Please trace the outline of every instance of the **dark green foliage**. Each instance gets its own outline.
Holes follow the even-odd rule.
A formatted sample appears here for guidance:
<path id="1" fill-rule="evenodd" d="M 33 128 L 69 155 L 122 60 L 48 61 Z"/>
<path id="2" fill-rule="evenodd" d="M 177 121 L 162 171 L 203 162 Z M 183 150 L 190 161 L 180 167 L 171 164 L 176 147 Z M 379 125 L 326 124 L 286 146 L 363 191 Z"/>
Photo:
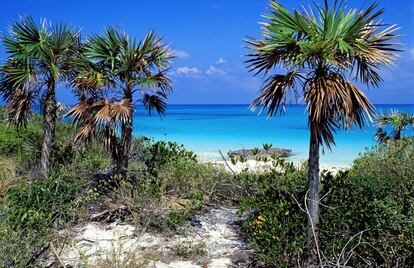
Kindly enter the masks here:
<path id="1" fill-rule="evenodd" d="M 41 121 L 40 117 L 36 116 L 33 118 L 32 123 L 25 128 L 18 129 L 14 126 L 6 123 L 4 118 L 0 114 L 0 154 L 4 156 L 18 156 L 22 158 L 26 157 L 31 158 L 32 156 L 32 152 L 30 147 L 30 143 L 35 142 L 41 143 L 43 133 L 42 130 Z M 0 111 L 4 114 L 5 109 L 1 108 L 0 107 Z"/>
<path id="2" fill-rule="evenodd" d="M 196 155 L 192 152 L 185 149 L 183 145 L 180 145 L 174 142 L 159 141 L 150 145 L 148 149 L 150 157 L 146 159 L 145 163 L 150 173 L 153 173 L 158 168 L 170 162 L 174 162 L 182 160 L 196 162 Z"/>
<path id="3" fill-rule="evenodd" d="M 276 172 L 265 174 L 257 174 L 245 173 L 237 175 L 246 187 L 250 186 L 250 194 L 245 198 L 241 200 L 240 205 L 242 211 L 252 211 L 251 216 L 247 220 L 242 223 L 242 229 L 248 236 L 254 247 L 260 255 L 260 260 L 267 264 L 276 267 L 290 267 L 297 264 L 297 260 L 302 257 L 306 243 L 306 215 L 299 208 L 295 200 L 302 200 L 306 192 L 307 172 L 300 170 L 290 169 L 285 173 Z"/>
<path id="4" fill-rule="evenodd" d="M 397 142 L 390 142 L 367 151 L 362 156 L 355 160 L 353 166 L 348 173 L 340 173 L 336 177 L 326 176 L 323 189 L 324 194 L 330 191 L 323 203 L 331 207 L 324 209 L 322 214 L 321 227 L 321 240 L 325 241 L 323 250 L 329 253 L 334 252 L 339 253 L 352 236 L 362 232 L 361 242 L 354 250 L 353 255 L 350 259 L 348 264 L 354 266 L 364 266 L 370 263 L 380 266 L 391 267 L 401 266 L 408 267 L 414 267 L 414 143 L 411 138 Z M 351 248 L 359 242 L 358 236 L 347 247 L 348 255 Z"/>
<path id="5" fill-rule="evenodd" d="M 148 172 L 150 176 L 157 177 L 157 173 L 163 166 L 168 164 L 182 161 L 186 162 L 190 162 L 197 163 L 197 156 L 193 152 L 188 150 L 184 148 L 184 146 L 174 142 L 159 141 L 155 142 L 145 137 L 138 138 L 134 138 L 132 141 L 130 162 L 138 164 L 141 170 L 144 170 Z"/>

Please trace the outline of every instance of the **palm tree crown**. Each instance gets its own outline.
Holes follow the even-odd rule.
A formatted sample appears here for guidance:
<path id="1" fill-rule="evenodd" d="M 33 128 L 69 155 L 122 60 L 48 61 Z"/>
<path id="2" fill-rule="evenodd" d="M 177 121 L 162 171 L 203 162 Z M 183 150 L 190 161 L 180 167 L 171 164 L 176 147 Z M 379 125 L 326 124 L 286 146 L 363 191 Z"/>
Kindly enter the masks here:
<path id="1" fill-rule="evenodd" d="M 410 126 L 414 129 L 414 116 L 408 113 L 405 113 L 393 110 L 388 113 L 382 114 L 377 117 L 377 121 L 376 125 L 378 128 L 377 132 L 375 135 L 375 139 L 380 142 L 385 142 L 389 140 L 398 140 L 402 138 L 402 131 L 406 130 Z M 392 127 L 392 133 L 388 133 L 383 129 L 386 127 Z"/>
<path id="2" fill-rule="evenodd" d="M 73 120 L 80 128 L 78 135 L 78 140 L 88 140 L 95 135 L 104 137 L 112 152 L 115 159 L 122 161 L 122 165 L 126 168 L 132 131 L 132 118 L 135 103 L 139 101 L 145 106 L 150 114 L 155 111 L 161 115 L 165 112 L 167 95 L 172 91 L 172 84 L 167 74 L 172 57 L 172 52 L 168 45 L 163 44 L 162 40 L 154 32 L 150 32 L 142 41 L 138 42 L 134 39 L 129 38 L 125 33 L 110 26 L 103 35 L 95 35 L 90 38 L 83 48 L 84 58 L 78 61 L 78 71 L 73 77 L 73 84 L 77 89 L 81 102 L 68 112 L 67 116 L 72 116 Z M 121 138 L 115 137 L 120 127 Z M 133 100 L 136 93 L 141 97 L 137 100 Z"/>
<path id="3" fill-rule="evenodd" d="M 50 167 L 53 154 L 53 147 L 58 109 L 55 90 L 58 83 L 66 80 L 72 69 L 71 63 L 78 53 L 80 46 L 80 34 L 67 25 L 61 23 L 53 26 L 44 20 L 38 26 L 31 17 L 24 17 L 10 27 L 10 36 L 3 35 L 3 43 L 8 54 L 7 62 L 0 67 L 1 74 L 0 79 L 0 90 L 9 108 L 9 121 L 19 126 L 25 126 L 30 116 L 33 104 L 36 100 L 40 100 L 43 114 L 43 129 L 44 133 L 41 152 L 40 167 L 40 172 L 43 178 L 47 176 Z"/>
<path id="4" fill-rule="evenodd" d="M 76 54 L 80 44 L 80 34 L 65 24 L 59 24 L 52 26 L 44 19 L 39 26 L 35 23 L 32 17 L 22 17 L 19 22 L 15 23 L 10 26 L 10 36 L 3 35 L 3 43 L 9 55 L 7 61 L 1 68 L 2 73 L 1 86 L 1 91 L 5 100 L 9 104 L 10 120 L 19 126 L 24 125 L 27 121 L 31 111 L 31 106 L 38 96 L 41 101 L 47 91 L 48 87 L 62 79 L 66 78 L 71 69 L 70 62 Z"/>
<path id="5" fill-rule="evenodd" d="M 373 4 L 364 11 L 351 10 L 347 11 L 345 4 L 338 4 L 336 0 L 333 6 L 329 6 L 326 0 L 324 6 L 317 6 L 313 9 L 304 9 L 291 12 L 276 2 L 271 1 L 271 14 L 264 16 L 270 21 L 263 24 L 263 40 L 251 39 L 247 41 L 252 52 L 248 61 L 250 70 L 257 74 L 262 72 L 267 75 L 269 71 L 277 67 L 285 68 L 287 73 L 268 76 L 263 86 L 261 94 L 251 105 L 254 109 L 263 104 L 262 110 L 267 107 L 269 116 L 282 112 L 289 94 L 298 97 L 302 97 L 307 104 L 307 109 L 309 113 L 309 123 L 314 125 L 314 131 L 320 143 L 324 142 L 328 149 L 334 142 L 333 133 L 337 127 L 352 127 L 356 124 L 361 127 L 364 123 L 365 118 L 371 118 L 375 109 L 359 88 L 347 78 L 351 78 L 368 85 L 377 86 L 381 79 L 377 71 L 380 66 L 393 64 L 397 50 L 393 46 L 397 44 L 389 41 L 397 37 L 394 33 L 398 28 L 394 25 L 387 27 L 378 21 L 384 10 L 376 10 L 377 5 Z"/>

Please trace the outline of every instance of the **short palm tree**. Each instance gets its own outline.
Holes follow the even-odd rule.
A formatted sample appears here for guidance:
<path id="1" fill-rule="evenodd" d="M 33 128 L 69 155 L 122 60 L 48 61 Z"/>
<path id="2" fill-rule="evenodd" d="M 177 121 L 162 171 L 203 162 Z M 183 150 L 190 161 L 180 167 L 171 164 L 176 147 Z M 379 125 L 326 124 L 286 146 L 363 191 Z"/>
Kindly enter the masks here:
<path id="1" fill-rule="evenodd" d="M 402 138 L 402 131 L 406 130 L 410 126 L 414 128 L 414 115 L 393 110 L 391 112 L 379 115 L 377 118 L 377 124 L 378 129 L 375 135 L 376 140 L 382 143 L 391 140 L 398 140 Z M 392 133 L 388 133 L 384 129 L 384 127 L 392 127 Z"/>
<path id="2" fill-rule="evenodd" d="M 140 42 L 130 38 L 123 32 L 110 26 L 103 35 L 96 35 L 90 38 L 83 48 L 84 59 L 79 61 L 78 73 L 73 77 L 73 83 L 78 90 L 80 103 L 67 113 L 79 127 L 78 140 L 89 140 L 94 136 L 103 137 L 108 148 L 111 152 L 119 172 L 127 170 L 132 137 L 134 106 L 137 101 L 141 102 L 151 114 L 154 110 L 162 116 L 165 112 L 167 95 L 172 91 L 172 83 L 167 74 L 172 57 L 172 50 L 152 31 Z"/>
<path id="3" fill-rule="evenodd" d="M 263 39 L 247 39 L 248 47 L 252 51 L 247 61 L 249 69 L 257 74 L 262 73 L 267 77 L 258 98 L 253 101 L 252 109 L 260 108 L 260 112 L 267 108 L 268 117 L 284 111 L 286 102 L 293 97 L 302 98 L 307 106 L 310 141 L 308 169 L 309 190 L 307 195 L 308 219 L 308 239 L 309 261 L 317 261 L 317 251 L 318 237 L 317 226 L 319 219 L 319 163 L 320 147 L 325 145 L 329 150 L 334 143 L 335 130 L 339 128 L 351 128 L 355 125 L 362 127 L 367 118 L 371 119 L 374 114 L 374 107 L 363 93 L 350 79 L 372 86 L 377 86 L 381 79 L 377 71 L 382 65 L 391 65 L 397 55 L 392 40 L 398 36 L 393 33 L 398 29 L 393 25 L 386 28 L 379 20 L 383 10 L 377 10 L 377 5 L 373 4 L 365 10 L 346 10 L 345 3 L 336 1 L 331 6 L 326 0 L 322 6 L 315 4 L 314 8 L 295 10 L 291 12 L 274 0 L 270 4 L 270 14 L 266 15 L 268 22 L 263 24 Z M 270 74 L 278 68 L 287 70 L 284 74 Z"/>
<path id="4" fill-rule="evenodd" d="M 55 90 L 58 83 L 64 81 L 71 69 L 71 60 L 77 55 L 80 44 L 80 33 L 63 24 L 58 24 L 54 26 L 44 21 L 38 26 L 31 17 L 24 17 L 10 27 L 10 36 L 3 35 L 3 44 L 8 54 L 7 61 L 1 67 L 1 73 L 0 90 L 9 107 L 9 120 L 19 126 L 25 125 L 31 113 L 32 105 L 36 99 L 40 101 L 42 107 L 44 136 L 41 149 L 40 172 L 43 177 L 47 176 L 51 163 L 57 116 L 57 107 Z"/>

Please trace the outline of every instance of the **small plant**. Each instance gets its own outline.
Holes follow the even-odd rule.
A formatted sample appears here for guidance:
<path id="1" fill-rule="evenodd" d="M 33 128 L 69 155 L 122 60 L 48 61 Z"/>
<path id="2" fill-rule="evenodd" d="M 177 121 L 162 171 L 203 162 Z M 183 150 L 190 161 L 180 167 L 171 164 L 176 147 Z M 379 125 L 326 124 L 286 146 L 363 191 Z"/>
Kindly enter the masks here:
<path id="1" fill-rule="evenodd" d="M 252 149 L 251 152 L 252 155 L 255 156 L 260 152 L 260 149 L 256 147 Z"/>
<path id="2" fill-rule="evenodd" d="M 263 149 L 266 151 L 270 150 L 272 148 L 272 144 L 270 143 L 267 143 L 263 144 Z"/>
<path id="3" fill-rule="evenodd" d="M 196 257 L 200 257 L 208 255 L 204 245 L 205 244 L 199 243 L 195 243 L 191 241 L 185 241 L 181 243 L 173 246 L 173 250 L 176 254 L 177 255 L 185 259 L 193 259 Z"/>

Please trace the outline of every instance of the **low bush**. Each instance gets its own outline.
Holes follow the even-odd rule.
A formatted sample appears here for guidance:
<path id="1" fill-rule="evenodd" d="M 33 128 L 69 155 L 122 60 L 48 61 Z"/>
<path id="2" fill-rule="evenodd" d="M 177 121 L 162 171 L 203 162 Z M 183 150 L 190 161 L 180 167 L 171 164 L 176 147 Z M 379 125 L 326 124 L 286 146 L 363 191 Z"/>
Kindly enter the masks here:
<path id="1" fill-rule="evenodd" d="M 334 176 L 330 172 L 321 174 L 321 215 L 319 229 L 322 261 L 328 266 L 375 267 L 414 267 L 414 142 L 411 138 L 377 146 L 368 150 L 355 160 L 349 171 L 341 172 Z M 248 196 L 242 199 L 240 203 L 241 209 L 253 211 L 250 217 L 242 223 L 243 230 L 259 254 L 259 258 L 267 265 L 275 267 L 290 267 L 300 264 L 306 244 L 306 214 L 300 210 L 297 202 L 303 203 L 305 199 L 307 178 L 306 171 L 295 170 L 284 173 L 275 172 L 267 174 L 242 173 L 238 176 L 252 187 Z"/>
<path id="2" fill-rule="evenodd" d="M 76 198 L 82 189 L 80 182 L 64 174 L 55 173 L 47 179 L 43 181 L 38 180 L 34 181 L 29 184 L 12 188 L 4 199 L 5 208 L 1 209 L 0 236 L 0 266 L 7 267 L 28 267 L 35 256 L 41 252 L 49 243 L 54 231 L 62 227 L 74 218 L 75 214 L 74 206 Z"/>
<path id="3" fill-rule="evenodd" d="M 242 230 L 249 239 L 254 248 L 259 255 L 259 261 L 263 262 L 265 265 L 277 267 L 289 267 L 297 265 L 297 260 L 301 258 L 306 245 L 306 216 L 298 207 L 296 200 L 302 200 L 306 192 L 306 172 L 302 170 L 297 170 L 293 168 L 287 168 L 285 172 L 273 172 L 258 174 L 254 174 L 246 172 L 238 175 L 239 178 L 248 189 L 249 193 L 246 197 L 241 199 L 240 204 L 241 212 L 250 212 L 250 217 L 242 223 Z"/>
<path id="4" fill-rule="evenodd" d="M 341 173 L 334 177 L 329 175 L 323 183 L 323 191 L 327 197 L 323 202 L 327 207 L 322 212 L 320 228 L 323 251 L 331 255 L 331 259 L 342 257 L 341 262 L 348 261 L 348 265 L 357 266 L 412 267 L 414 266 L 414 143 L 412 139 L 406 139 L 377 146 L 367 151 L 354 161 L 353 165 L 349 172 Z M 346 245 L 346 254 L 339 255 Z M 334 251 L 336 256 L 332 256 Z"/>

